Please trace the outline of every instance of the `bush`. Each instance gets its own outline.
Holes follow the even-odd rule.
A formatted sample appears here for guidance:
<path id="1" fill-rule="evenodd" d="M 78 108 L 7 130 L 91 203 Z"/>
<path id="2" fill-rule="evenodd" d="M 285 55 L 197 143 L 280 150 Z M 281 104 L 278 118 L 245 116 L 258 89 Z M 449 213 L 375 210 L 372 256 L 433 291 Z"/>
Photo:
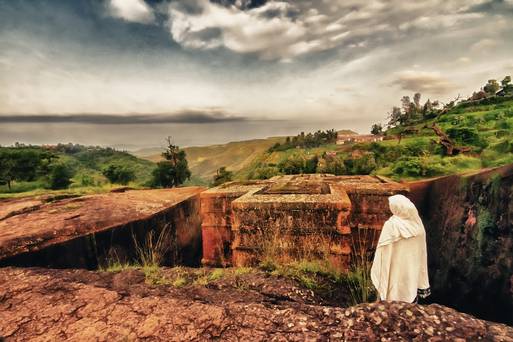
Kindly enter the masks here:
<path id="1" fill-rule="evenodd" d="M 55 164 L 51 169 L 49 177 L 49 187 L 54 190 L 59 189 L 64 189 L 68 188 L 71 183 L 71 177 L 73 176 L 73 172 L 70 167 L 64 164 Z"/>
<path id="2" fill-rule="evenodd" d="M 512 118 L 513 116 L 513 109 L 508 109 L 504 111 L 504 115 L 505 117 Z"/>
<path id="3" fill-rule="evenodd" d="M 494 121 L 498 119 L 499 117 L 499 113 L 495 112 L 488 112 L 484 114 L 484 120 L 488 122 L 490 121 Z"/>
<path id="4" fill-rule="evenodd" d="M 502 138 L 503 137 L 508 136 L 510 135 L 510 131 L 508 130 L 498 130 L 495 132 L 495 136 L 498 138 Z"/>
<path id="5" fill-rule="evenodd" d="M 478 133 L 477 129 L 468 127 L 450 127 L 446 132 L 449 137 L 453 139 L 460 144 L 476 146 L 481 148 L 485 148 L 488 144 Z"/>
<path id="6" fill-rule="evenodd" d="M 377 168 L 377 164 L 373 153 L 369 153 L 357 158 L 353 158 L 345 159 L 344 162 L 345 167 L 348 174 L 359 175 L 366 175 L 371 173 Z"/>
<path id="7" fill-rule="evenodd" d="M 513 152 L 513 144 L 512 144 L 507 140 L 505 140 L 501 142 L 494 145 L 493 145 L 492 149 L 500 153 L 509 153 Z"/>
<path id="8" fill-rule="evenodd" d="M 263 166 L 265 167 L 260 167 L 254 170 L 253 177 L 250 178 L 261 179 L 268 179 L 281 174 L 278 168 L 273 166 Z"/>
<path id="9" fill-rule="evenodd" d="M 431 177 L 442 174 L 445 172 L 444 166 L 439 163 L 434 162 L 430 162 L 427 158 L 413 157 L 403 157 L 395 164 L 392 170 L 394 174 L 398 176 L 414 178 L 423 177 Z"/>
<path id="10" fill-rule="evenodd" d="M 134 180 L 135 179 L 135 175 L 134 171 L 124 166 L 111 164 L 101 172 L 111 183 L 113 183 L 125 185 Z"/>
<path id="11" fill-rule="evenodd" d="M 318 165 L 317 172 L 338 175 L 342 175 L 346 174 L 346 170 L 343 158 L 336 156 L 332 156 L 326 155 L 319 161 Z"/>
<path id="12" fill-rule="evenodd" d="M 318 159 L 319 161 L 317 154 L 310 158 L 308 158 L 301 154 L 297 153 L 290 156 L 278 164 L 278 168 L 280 172 L 290 175 L 293 174 L 316 173 L 317 169 Z"/>
<path id="13" fill-rule="evenodd" d="M 511 125 L 507 120 L 503 119 L 500 120 L 499 120 L 495 123 L 495 127 L 496 129 L 507 130 L 511 129 Z"/>
<path id="14" fill-rule="evenodd" d="M 78 181 L 81 187 L 82 186 L 93 186 L 97 185 L 94 178 L 93 177 L 89 175 L 83 174 L 78 177 Z"/>
<path id="15" fill-rule="evenodd" d="M 233 172 L 226 170 L 226 167 L 222 167 L 217 170 L 217 171 L 213 178 L 213 186 L 217 186 L 230 181 L 233 179 Z"/>

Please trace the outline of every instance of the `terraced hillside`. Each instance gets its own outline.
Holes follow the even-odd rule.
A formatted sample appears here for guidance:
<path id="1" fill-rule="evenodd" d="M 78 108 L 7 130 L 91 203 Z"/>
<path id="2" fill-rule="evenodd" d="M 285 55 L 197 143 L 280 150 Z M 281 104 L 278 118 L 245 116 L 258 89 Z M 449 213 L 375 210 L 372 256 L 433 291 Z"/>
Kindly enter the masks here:
<path id="1" fill-rule="evenodd" d="M 373 174 L 387 176 L 397 180 L 406 179 L 412 180 L 471 171 L 513 163 L 513 97 L 495 97 L 479 101 L 463 102 L 425 118 L 421 118 L 385 131 L 383 141 L 373 142 L 323 145 L 315 148 L 293 148 L 282 151 L 266 151 L 255 158 L 251 164 L 237 172 L 236 176 L 241 179 L 266 178 L 282 174 L 312 173 L 359 174 Z M 440 141 L 446 138 L 458 149 L 449 154 L 447 148 Z"/>

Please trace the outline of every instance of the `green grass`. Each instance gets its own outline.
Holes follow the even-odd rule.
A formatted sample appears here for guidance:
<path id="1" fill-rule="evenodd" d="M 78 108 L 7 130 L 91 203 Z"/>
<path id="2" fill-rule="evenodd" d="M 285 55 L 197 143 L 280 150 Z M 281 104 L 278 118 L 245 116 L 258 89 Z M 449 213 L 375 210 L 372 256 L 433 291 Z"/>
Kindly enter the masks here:
<path id="1" fill-rule="evenodd" d="M 372 174 L 382 175 L 398 180 L 414 180 L 461 173 L 473 172 L 482 168 L 502 166 L 513 162 L 513 100 L 506 100 L 499 104 L 471 105 L 461 104 L 439 117 L 417 122 L 410 126 L 418 129 L 418 133 L 404 136 L 399 144 L 397 139 L 387 140 L 376 143 L 362 143 L 351 145 L 327 145 L 314 149 L 292 149 L 270 153 L 265 152 L 256 157 L 253 162 L 236 173 L 236 179 L 250 179 L 264 172 L 270 176 L 280 174 L 276 165 L 294 155 L 302 155 L 307 157 L 315 155 L 320 156 L 325 152 L 335 152 L 346 161 L 354 158 L 354 152 L 371 154 L 368 166 L 346 169 L 345 175 L 370 169 Z M 472 152 L 455 156 L 443 156 L 441 146 L 437 143 L 439 139 L 429 127 L 435 123 L 446 132 L 452 128 L 476 128 L 479 140 L 475 140 L 473 145 L 460 142 L 456 144 L 472 147 Z M 396 137 L 401 128 L 392 128 L 386 132 L 388 136 Z"/>
<path id="2" fill-rule="evenodd" d="M 55 163 L 64 164 L 73 170 L 72 182 L 69 188 L 63 191 L 55 192 L 48 189 L 48 182 L 45 175 L 41 175 L 33 181 L 29 182 L 13 182 L 11 190 L 5 185 L 0 185 L 0 198 L 13 197 L 32 195 L 37 195 L 49 193 L 57 193 L 86 194 L 106 192 L 121 185 L 112 185 L 102 174 L 103 169 L 112 164 L 120 165 L 133 171 L 135 175 L 135 180 L 126 185 L 135 188 L 141 188 L 148 184 L 151 179 L 151 173 L 155 166 L 154 162 L 138 158 L 125 152 L 108 149 L 82 147 L 77 151 L 65 152 L 61 150 L 56 150 L 52 152 L 57 156 Z M 42 147 L 30 147 L 30 149 L 42 150 Z"/>
<path id="3" fill-rule="evenodd" d="M 230 171 L 237 171 L 248 166 L 260 155 L 277 142 L 284 142 L 284 137 L 272 137 L 265 139 L 258 139 L 215 145 L 195 147 L 188 147 L 184 148 L 192 175 L 190 184 L 197 185 L 206 185 L 210 183 L 217 170 L 221 167 L 225 167 Z M 137 156 L 155 162 L 161 160 L 160 149 L 147 149 L 133 153 Z"/>

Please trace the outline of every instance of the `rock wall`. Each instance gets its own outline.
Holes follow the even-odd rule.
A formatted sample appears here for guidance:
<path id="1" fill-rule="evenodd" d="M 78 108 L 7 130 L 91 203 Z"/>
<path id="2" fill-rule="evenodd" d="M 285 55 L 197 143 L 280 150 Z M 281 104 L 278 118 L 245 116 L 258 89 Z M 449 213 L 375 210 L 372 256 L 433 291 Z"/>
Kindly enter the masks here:
<path id="1" fill-rule="evenodd" d="M 387 199 L 390 195 L 408 192 L 405 186 L 380 177 L 366 176 L 338 176 L 313 174 L 278 176 L 265 181 L 231 182 L 201 193 L 201 202 L 203 253 L 202 264 L 212 266 L 224 266 L 228 265 L 245 266 L 256 264 L 272 253 L 282 254 L 286 258 L 295 258 L 305 252 L 316 256 L 328 258 L 334 266 L 344 271 L 348 270 L 352 254 L 357 249 L 359 254 L 376 245 L 383 222 L 390 216 Z"/>
<path id="2" fill-rule="evenodd" d="M 432 300 L 478 316 L 486 319 L 513 324 L 513 299 L 511 278 L 513 274 L 513 204 L 511 200 L 513 193 L 513 165 L 507 166 L 470 175 L 445 177 L 410 184 L 410 197 L 416 204 L 426 225 L 429 259 L 429 269 L 433 295 Z"/>
<path id="3" fill-rule="evenodd" d="M 135 240 L 142 247 L 147 240 L 152 231 L 155 242 L 165 228 L 166 233 L 161 236 L 170 247 L 164 258 L 163 264 L 172 265 L 177 263 L 193 266 L 199 265 L 201 256 L 201 226 L 199 194 L 203 188 L 182 188 L 169 190 L 140 190 L 81 197 L 48 203 L 39 204 L 31 210 L 26 210 L 0 218 L 0 266 L 12 265 L 17 266 L 39 266 L 59 268 L 81 268 L 94 269 L 112 262 L 128 262 L 136 260 Z M 4 207 L 12 205 L 4 202 Z"/>

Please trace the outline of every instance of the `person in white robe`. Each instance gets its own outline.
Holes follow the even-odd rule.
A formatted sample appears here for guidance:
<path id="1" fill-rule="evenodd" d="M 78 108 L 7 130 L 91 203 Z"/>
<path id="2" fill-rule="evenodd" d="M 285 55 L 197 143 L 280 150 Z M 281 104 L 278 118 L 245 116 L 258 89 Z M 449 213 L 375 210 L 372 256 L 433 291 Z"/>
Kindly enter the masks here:
<path id="1" fill-rule="evenodd" d="M 377 291 L 381 300 L 392 301 L 402 301 L 412 303 L 419 297 L 424 298 L 430 294 L 430 288 L 428 276 L 427 259 L 426 233 L 421 219 L 415 206 L 409 199 L 402 195 L 389 196 L 389 206 L 393 215 L 385 223 L 380 235 L 371 270 L 371 280 Z"/>

